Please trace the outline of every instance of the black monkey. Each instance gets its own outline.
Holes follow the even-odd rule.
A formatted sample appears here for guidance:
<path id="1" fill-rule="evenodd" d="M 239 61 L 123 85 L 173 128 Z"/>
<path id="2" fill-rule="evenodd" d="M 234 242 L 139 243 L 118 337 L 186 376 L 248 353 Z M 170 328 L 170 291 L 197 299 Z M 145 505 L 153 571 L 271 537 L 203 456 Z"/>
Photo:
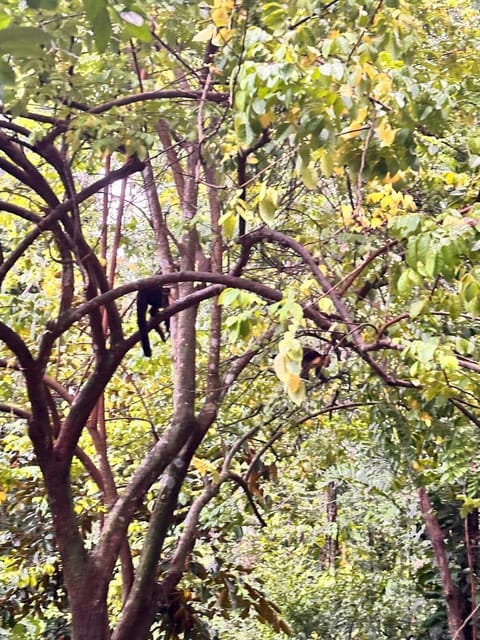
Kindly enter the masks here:
<path id="1" fill-rule="evenodd" d="M 328 353 L 321 353 L 313 349 L 304 347 L 303 350 L 302 365 L 300 377 L 305 380 L 310 380 L 310 372 L 313 368 L 315 371 L 315 377 L 322 382 L 325 382 L 329 379 L 323 374 L 323 369 L 330 364 L 330 357 Z"/>
<path id="2" fill-rule="evenodd" d="M 143 351 L 146 357 L 150 357 L 152 354 L 148 335 L 147 310 L 150 307 L 149 311 L 150 317 L 154 317 L 160 309 L 169 305 L 169 289 L 160 285 L 149 288 L 140 290 L 137 295 L 136 308 L 137 306 L 137 321 L 140 334 Z M 166 338 L 164 333 L 160 326 L 155 328 L 164 343 Z M 165 327 L 168 334 L 170 330 L 169 319 L 165 319 Z"/>

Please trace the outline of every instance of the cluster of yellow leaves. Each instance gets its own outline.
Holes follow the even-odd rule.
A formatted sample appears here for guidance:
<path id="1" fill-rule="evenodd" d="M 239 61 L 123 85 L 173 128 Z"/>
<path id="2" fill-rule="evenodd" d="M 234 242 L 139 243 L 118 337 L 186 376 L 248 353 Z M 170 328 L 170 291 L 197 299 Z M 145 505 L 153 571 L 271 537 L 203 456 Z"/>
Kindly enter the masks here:
<path id="1" fill-rule="evenodd" d="M 344 139 L 351 139 L 357 137 L 364 131 L 374 125 L 368 119 L 369 109 L 366 107 L 362 107 L 358 112 L 355 118 L 351 121 L 349 125 L 342 130 L 341 134 Z M 390 146 L 394 141 L 397 130 L 392 127 L 386 118 L 382 118 L 377 126 L 375 130 L 381 147 Z"/>
<path id="2" fill-rule="evenodd" d="M 389 177 L 389 181 L 377 190 L 370 193 L 366 196 L 366 204 L 370 205 L 368 223 L 372 228 L 379 227 L 385 222 L 399 214 L 402 214 L 408 211 L 415 211 L 416 207 L 415 203 L 411 195 L 394 189 L 393 184 L 399 176 Z"/>
<path id="3" fill-rule="evenodd" d="M 302 403 L 305 398 L 305 386 L 300 376 L 303 351 L 300 341 L 294 337 L 294 332 L 287 332 L 284 338 L 279 345 L 279 352 L 274 361 L 274 369 L 277 376 L 284 386 L 290 399 L 297 405 Z"/>
<path id="4" fill-rule="evenodd" d="M 234 35 L 236 30 L 232 28 L 233 15 L 235 8 L 235 4 L 234 0 L 214 0 L 213 6 L 211 12 L 211 18 L 212 22 L 194 36 L 193 40 L 197 42 L 207 42 L 211 40 L 214 45 L 220 47 L 224 46 Z"/>
<path id="5" fill-rule="evenodd" d="M 219 479 L 219 473 L 217 469 L 214 464 L 204 458 L 200 458 L 195 455 L 192 459 L 192 465 L 199 473 L 203 478 L 210 475 L 216 483 Z"/>
<path id="6" fill-rule="evenodd" d="M 364 129 L 368 127 L 367 118 L 369 109 L 367 107 L 363 107 L 359 109 L 359 110 L 355 118 L 351 121 L 349 125 L 342 130 L 341 134 L 344 139 L 349 139 L 357 137 Z"/>
<path id="7" fill-rule="evenodd" d="M 396 129 L 393 129 L 386 118 L 381 120 L 381 121 L 376 130 L 377 135 L 380 141 L 380 147 L 389 146 L 393 143 L 396 133 Z"/>

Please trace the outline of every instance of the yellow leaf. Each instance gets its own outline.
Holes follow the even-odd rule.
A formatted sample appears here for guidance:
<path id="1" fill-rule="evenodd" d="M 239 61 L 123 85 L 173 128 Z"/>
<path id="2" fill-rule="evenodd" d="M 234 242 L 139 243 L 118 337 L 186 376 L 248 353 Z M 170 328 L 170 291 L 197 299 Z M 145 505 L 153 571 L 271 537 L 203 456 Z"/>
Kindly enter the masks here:
<path id="1" fill-rule="evenodd" d="M 205 460 L 203 460 L 195 456 L 192 459 L 192 463 L 194 467 L 201 475 L 205 475 L 207 472 L 210 466 L 211 466 L 209 462 Z"/>
<path id="2" fill-rule="evenodd" d="M 396 134 L 396 130 L 392 128 L 386 119 L 383 119 L 379 126 L 377 128 L 377 134 L 381 142 L 381 146 L 389 146 L 393 143 Z"/>
<path id="3" fill-rule="evenodd" d="M 403 172 L 397 172 L 392 177 L 389 171 L 383 179 L 384 184 L 394 184 L 400 180 L 401 180 Z"/>
<path id="4" fill-rule="evenodd" d="M 444 180 L 446 184 L 451 185 L 452 185 L 456 184 L 457 178 L 457 174 L 453 172 L 446 172 L 444 175 Z"/>
<path id="5" fill-rule="evenodd" d="M 351 74 L 350 79 L 352 83 L 353 87 L 357 87 L 360 83 L 362 81 L 363 75 L 363 71 L 361 66 L 357 65 Z"/>
<path id="6" fill-rule="evenodd" d="M 334 311 L 334 307 L 332 302 L 330 298 L 324 297 L 319 300 L 318 305 L 319 310 L 323 313 L 329 314 L 333 312 Z"/>
<path id="7" fill-rule="evenodd" d="M 427 426 L 431 426 L 432 422 L 432 418 L 431 415 L 426 412 L 422 412 L 420 418 L 424 421 Z"/>
<path id="8" fill-rule="evenodd" d="M 299 375 L 291 373 L 290 372 L 288 383 L 288 390 L 295 394 L 298 390 L 301 383 L 301 379 L 300 379 Z"/>
<path id="9" fill-rule="evenodd" d="M 368 195 L 366 199 L 368 203 L 370 203 L 374 204 L 380 202 L 384 196 L 385 195 L 381 192 L 373 192 Z"/>
<path id="10" fill-rule="evenodd" d="M 211 41 L 215 34 L 215 27 L 213 24 L 209 24 L 208 26 L 196 34 L 192 39 L 193 41 L 198 42 L 206 42 Z"/>
<path id="11" fill-rule="evenodd" d="M 212 15 L 212 19 L 214 23 L 217 27 L 228 27 L 230 19 L 229 15 L 225 7 L 219 7 L 213 9 L 211 15 Z"/>
<path id="12" fill-rule="evenodd" d="M 259 116 L 259 121 L 262 127 L 266 128 L 272 123 L 272 119 L 269 113 L 265 113 Z"/>
<path id="13" fill-rule="evenodd" d="M 387 210 L 396 210 L 397 208 L 397 201 L 393 194 L 389 194 L 391 195 L 386 195 L 382 198 L 381 203 L 381 205 L 382 209 Z"/>
<path id="14" fill-rule="evenodd" d="M 287 360 L 285 354 L 279 352 L 274 360 L 274 371 L 277 376 L 282 382 L 286 380 L 288 376 L 287 365 Z"/>
<path id="15" fill-rule="evenodd" d="M 378 98 L 382 98 L 383 96 L 387 96 L 391 93 L 392 87 L 392 78 L 385 73 L 381 73 L 378 77 L 376 82 L 375 89 L 375 96 Z"/>
<path id="16" fill-rule="evenodd" d="M 300 405 L 305 399 L 306 395 L 305 388 L 305 384 L 300 380 L 300 384 L 294 393 L 289 387 L 288 390 L 288 396 L 295 404 Z"/>
<path id="17" fill-rule="evenodd" d="M 413 198 L 410 194 L 404 194 L 403 199 L 403 204 L 404 208 L 411 211 L 415 211 L 417 208 L 416 204 Z"/>
<path id="18" fill-rule="evenodd" d="M 304 295 L 309 295 L 312 291 L 312 290 L 316 285 L 316 281 L 312 278 L 308 278 L 310 279 L 303 280 L 300 284 L 300 292 Z"/>
<path id="19" fill-rule="evenodd" d="M 286 118 L 291 124 L 295 124 L 298 120 L 301 114 L 301 109 L 297 106 L 293 106 L 287 111 Z"/>
<path id="20" fill-rule="evenodd" d="M 225 27 L 221 27 L 217 31 L 212 38 L 212 43 L 216 46 L 221 47 L 229 41 L 235 34 L 235 30 L 229 29 Z"/>
<path id="21" fill-rule="evenodd" d="M 343 222 L 345 226 L 349 226 L 353 221 L 351 205 L 343 204 L 341 206 L 341 211 Z"/>
<path id="22" fill-rule="evenodd" d="M 343 130 L 342 133 L 343 138 L 348 139 L 354 138 L 360 135 L 363 126 L 365 126 L 366 119 L 368 112 L 368 108 L 362 107 L 359 111 L 356 118 L 350 123 L 350 125 Z"/>
<path id="23" fill-rule="evenodd" d="M 219 221 L 222 226 L 223 232 L 226 238 L 229 239 L 233 238 L 235 234 L 236 224 L 237 220 L 237 216 L 234 211 L 230 210 L 221 216 Z"/>
<path id="24" fill-rule="evenodd" d="M 42 281 L 42 289 L 45 294 L 47 298 L 55 297 L 58 292 L 58 281 L 54 278 L 50 278 Z"/>

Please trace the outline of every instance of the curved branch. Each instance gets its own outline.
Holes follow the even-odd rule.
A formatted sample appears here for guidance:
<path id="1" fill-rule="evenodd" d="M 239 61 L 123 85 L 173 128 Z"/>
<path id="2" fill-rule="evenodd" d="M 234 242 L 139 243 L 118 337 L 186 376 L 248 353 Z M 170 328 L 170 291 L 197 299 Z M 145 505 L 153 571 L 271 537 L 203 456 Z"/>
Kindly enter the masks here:
<path id="1" fill-rule="evenodd" d="M 361 263 L 358 267 L 357 267 L 347 276 L 340 282 L 341 286 L 337 286 L 338 295 L 342 297 L 366 267 L 378 257 L 387 251 L 399 241 L 394 240 L 388 242 L 383 246 L 369 254 Z"/>
<path id="2" fill-rule="evenodd" d="M 310 413 L 303 417 L 296 420 L 292 427 L 293 428 L 297 427 L 307 421 L 324 414 L 328 414 L 335 411 L 348 410 L 368 406 L 373 406 L 379 403 L 375 402 L 351 402 L 337 405 L 330 405 L 313 413 Z M 253 457 L 246 472 L 243 477 L 245 481 L 247 481 L 251 473 L 262 457 L 271 446 L 275 442 L 283 435 L 284 431 L 283 424 L 275 429 L 268 441 L 263 445 Z"/>
<path id="3" fill-rule="evenodd" d="M 33 357 L 25 343 L 20 337 L 20 336 L 4 323 L 0 321 L 0 341 L 3 341 L 8 348 L 14 353 L 19 362 L 22 369 L 28 369 L 34 365 L 34 361 Z"/>
<path id="4" fill-rule="evenodd" d="M 342 321 L 348 326 L 352 327 L 352 335 L 357 345 L 361 350 L 363 344 L 357 329 L 354 329 L 355 325 L 346 307 L 339 297 L 335 289 L 335 286 L 330 283 L 308 250 L 302 244 L 282 233 L 268 228 L 263 228 L 249 234 L 251 240 L 255 242 L 260 242 L 264 240 L 272 241 L 291 248 L 297 253 L 310 268 L 313 274 L 319 283 L 325 295 L 329 296 Z"/>
<path id="5" fill-rule="evenodd" d="M 266 240 L 290 247 L 304 260 L 319 283 L 325 295 L 330 298 L 339 316 L 339 320 L 349 327 L 355 349 L 360 356 L 387 385 L 410 388 L 414 386 L 411 382 L 395 378 L 377 362 L 371 358 L 360 335 L 360 328 L 352 319 L 347 308 L 336 291 L 335 286 L 331 285 L 308 250 L 302 244 L 282 233 L 266 227 L 248 234 L 250 242 L 259 242 Z M 324 323 L 326 317 L 311 308 L 304 309 L 305 317 L 312 317 L 305 312 L 309 311 L 321 317 Z"/>
<path id="6" fill-rule="evenodd" d="M 0 167 L 28 186 L 36 193 L 51 207 L 55 207 L 59 204 L 59 200 L 44 177 L 32 163 L 26 157 L 21 146 L 15 142 L 4 133 L 0 131 L 0 148 L 11 160 L 15 164 L 10 164 L 8 161 L 0 160 Z"/>
<path id="7" fill-rule="evenodd" d="M 236 473 L 230 472 L 229 474 L 229 478 L 236 482 L 244 491 L 251 507 L 255 515 L 259 522 L 262 527 L 266 527 L 267 525 L 265 521 L 262 517 L 256 505 L 250 492 L 247 484 L 243 478 Z"/>
<path id="8" fill-rule="evenodd" d="M 45 216 L 38 221 L 36 226 L 19 244 L 10 254 L 5 261 L 0 267 L 0 284 L 9 271 L 28 248 L 45 230 L 51 230 L 56 222 L 58 222 L 73 206 L 73 201 L 69 199 L 55 207 Z M 105 176 L 87 187 L 77 194 L 75 203 L 79 204 L 100 191 L 106 186 L 118 180 L 135 172 L 142 170 L 144 164 L 137 159 L 130 159 L 124 166 L 117 170 L 112 171 L 109 175 Z"/>
<path id="9" fill-rule="evenodd" d="M 154 100 L 176 99 L 199 100 L 204 92 L 195 90 L 177 90 L 159 90 L 134 94 L 135 95 L 124 96 L 90 108 L 87 106 L 74 101 L 68 102 L 69 106 L 79 110 L 94 114 L 101 114 L 113 108 L 127 105 L 138 102 Z M 206 93 L 205 97 L 207 101 L 219 104 L 227 103 L 229 98 L 229 94 L 211 91 Z"/>
<path id="10" fill-rule="evenodd" d="M 0 412 L 7 413 L 15 417 L 23 419 L 29 421 L 31 418 L 31 413 L 19 407 L 14 406 L 6 403 L 0 402 Z"/>
<path id="11" fill-rule="evenodd" d="M 38 223 L 42 219 L 41 216 L 23 207 L 2 200 L 0 203 L 0 211 L 13 214 L 23 219 L 34 223 Z"/>
<path id="12" fill-rule="evenodd" d="M 183 310 L 219 293 L 225 287 L 245 289 L 257 294 L 268 302 L 277 302 L 283 299 L 282 292 L 256 281 L 236 277 L 231 275 L 207 272 L 180 271 L 131 282 L 93 298 L 60 318 L 50 328 L 54 336 L 58 336 L 92 310 L 132 292 L 156 286 L 188 281 L 193 282 L 217 283 L 221 288 L 214 285 L 188 295 L 173 303 L 156 316 L 155 321 L 160 322 Z M 411 382 L 398 379 L 391 375 L 370 356 L 371 346 L 364 343 L 359 334 L 359 329 L 351 319 L 346 308 L 336 294 L 308 252 L 303 246 L 288 238 L 289 244 L 292 248 L 298 245 L 301 253 L 319 276 L 319 280 L 326 288 L 341 313 L 341 320 L 351 328 L 355 349 L 365 362 L 388 384 L 394 386 L 413 387 Z M 331 328 L 331 321 L 311 305 L 303 307 L 304 315 L 323 329 Z M 123 354 L 138 341 L 138 334 L 135 334 L 117 346 Z M 283 240 L 284 235 L 273 231 L 271 233 Z M 388 344 L 384 343 L 380 348 L 388 348 Z"/>
<path id="13" fill-rule="evenodd" d="M 480 428 L 480 419 L 475 416 L 472 411 L 471 411 L 459 400 L 455 398 L 451 398 L 450 401 L 459 411 L 479 428 Z"/>

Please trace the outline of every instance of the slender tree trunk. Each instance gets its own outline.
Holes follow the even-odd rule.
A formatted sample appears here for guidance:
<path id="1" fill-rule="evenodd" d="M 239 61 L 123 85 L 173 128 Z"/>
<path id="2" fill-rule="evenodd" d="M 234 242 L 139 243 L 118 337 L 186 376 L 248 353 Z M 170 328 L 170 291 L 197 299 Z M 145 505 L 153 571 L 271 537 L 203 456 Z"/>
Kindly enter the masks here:
<path id="1" fill-rule="evenodd" d="M 461 612 L 461 602 L 448 565 L 448 559 L 444 539 L 444 534 L 435 515 L 427 492 L 425 488 L 421 487 L 418 492 L 420 507 L 425 524 L 427 533 L 433 548 L 435 560 L 438 567 L 442 589 L 446 603 L 447 611 L 448 626 L 451 638 L 457 640 L 465 640 L 465 635 L 463 631 L 463 620 Z"/>
<path id="2" fill-rule="evenodd" d="M 478 634 L 477 623 L 478 619 L 477 602 L 477 590 L 476 586 L 478 570 L 479 527 L 478 509 L 468 514 L 464 520 L 464 534 L 466 555 L 465 564 L 468 569 L 466 576 L 468 583 L 469 596 L 466 600 L 464 611 L 470 620 L 466 630 L 467 640 L 478 640 Z"/>
<path id="3" fill-rule="evenodd" d="M 328 568 L 334 568 L 338 554 L 338 535 L 336 531 L 337 515 L 337 488 L 335 482 L 330 482 L 325 492 L 326 512 L 326 517 L 329 528 L 329 532 L 326 538 L 324 550 L 324 555 L 325 563 Z"/>

